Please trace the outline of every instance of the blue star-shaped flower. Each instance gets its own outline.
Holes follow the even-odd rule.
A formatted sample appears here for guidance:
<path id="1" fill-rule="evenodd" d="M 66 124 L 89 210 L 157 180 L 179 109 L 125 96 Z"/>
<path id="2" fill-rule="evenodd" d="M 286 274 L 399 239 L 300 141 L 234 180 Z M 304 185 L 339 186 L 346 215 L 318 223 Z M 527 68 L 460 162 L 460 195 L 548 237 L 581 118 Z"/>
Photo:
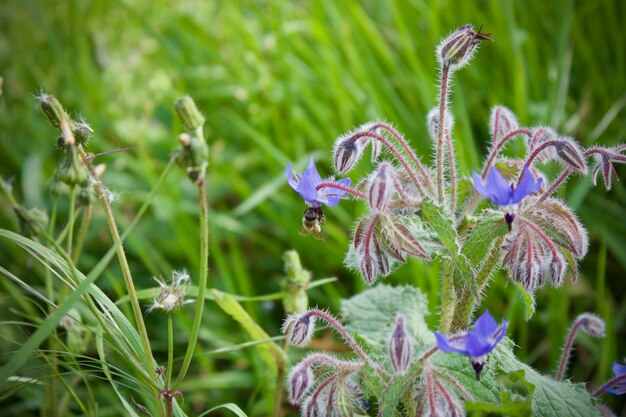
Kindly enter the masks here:
<path id="1" fill-rule="evenodd" d="M 519 203 L 527 196 L 539 190 L 542 184 L 542 178 L 535 179 L 526 165 L 522 174 L 521 182 L 516 187 L 512 182 L 510 185 L 498 171 L 498 170 L 492 167 L 487 176 L 486 180 L 483 180 L 481 176 L 474 171 L 473 174 L 474 186 L 477 192 L 483 196 L 490 198 L 493 203 L 499 206 L 505 206 L 507 211 L 505 218 L 510 229 L 515 216 L 513 212 L 513 207 Z"/>
<path id="2" fill-rule="evenodd" d="M 305 201 L 310 207 L 319 207 L 323 204 L 330 206 L 334 206 L 338 204 L 345 191 L 331 186 L 318 189 L 317 186 L 324 182 L 333 182 L 338 185 L 348 187 L 351 182 L 350 178 L 346 178 L 335 181 L 329 180 L 322 180 L 317 170 L 312 158 L 309 164 L 305 171 L 300 176 L 294 172 L 290 163 L 286 166 L 285 174 L 289 184 Z"/>
<path id="3" fill-rule="evenodd" d="M 613 386 L 609 388 L 605 388 L 605 391 L 617 395 L 622 395 L 626 393 L 626 380 L 621 380 L 613 385 Z M 622 365 L 615 361 L 612 365 L 612 370 L 615 378 L 619 377 L 626 374 L 626 365 Z"/>
<path id="4" fill-rule="evenodd" d="M 478 380 L 482 369 L 488 355 L 504 337 L 507 327 L 507 322 L 503 319 L 499 327 L 487 309 L 476 321 L 473 330 L 464 335 L 448 337 L 438 332 L 434 332 L 439 350 L 443 352 L 455 352 L 469 357 Z"/>

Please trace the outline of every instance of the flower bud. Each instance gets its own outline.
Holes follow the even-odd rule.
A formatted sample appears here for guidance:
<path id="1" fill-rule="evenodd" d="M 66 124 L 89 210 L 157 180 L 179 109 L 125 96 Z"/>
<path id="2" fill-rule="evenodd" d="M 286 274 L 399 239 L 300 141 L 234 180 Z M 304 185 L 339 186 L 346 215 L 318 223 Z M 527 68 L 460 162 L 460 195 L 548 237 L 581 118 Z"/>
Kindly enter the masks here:
<path id="1" fill-rule="evenodd" d="M 308 345 L 312 337 L 315 325 L 315 316 L 307 313 L 302 314 L 298 314 L 288 317 L 285 321 L 282 328 L 283 333 L 287 333 L 289 343 L 293 344 L 293 345 L 302 347 Z"/>
<path id="2" fill-rule="evenodd" d="M 175 109 L 184 128 L 190 133 L 195 132 L 205 124 L 205 117 L 199 112 L 195 103 L 192 98 L 188 96 L 185 96 L 176 101 L 175 105 Z"/>
<path id="3" fill-rule="evenodd" d="M 357 143 L 357 140 L 346 139 L 342 136 L 336 143 L 334 150 L 334 167 L 338 174 L 343 174 L 352 169 L 360 157 L 362 152 L 362 146 Z"/>
<path id="4" fill-rule="evenodd" d="M 293 368 L 288 378 L 288 401 L 293 405 L 299 405 L 308 390 L 314 381 L 314 376 L 310 366 L 304 366 L 300 364 Z"/>
<path id="5" fill-rule="evenodd" d="M 481 40 L 491 40 L 488 34 L 482 34 L 474 31 L 472 24 L 466 24 L 455 31 L 441 42 L 437 49 L 437 58 L 442 66 L 448 67 L 452 70 L 459 69 L 469 62 L 472 57 L 476 47 Z"/>
<path id="6" fill-rule="evenodd" d="M 390 338 L 388 345 L 392 368 L 396 374 L 403 374 L 407 369 L 411 360 L 412 347 L 409 335 L 406 330 L 405 319 L 404 315 L 398 315 L 395 329 Z"/>
<path id="7" fill-rule="evenodd" d="M 437 141 L 439 133 L 439 108 L 435 107 L 428 112 L 427 119 L 427 123 L 428 131 L 430 136 L 433 141 Z M 454 119 L 451 113 L 446 109 L 444 118 L 446 130 L 447 132 L 451 132 L 454 124 Z"/>
<path id="8" fill-rule="evenodd" d="M 568 166 L 572 170 L 584 175 L 587 173 L 587 166 L 583 152 L 572 138 L 562 138 L 555 147 L 559 159 Z"/>
<path id="9" fill-rule="evenodd" d="M 591 336 L 601 338 L 605 337 L 606 326 L 603 320 L 597 316 L 593 314 L 589 313 L 582 313 L 576 318 L 575 322 L 580 323 L 581 327 L 580 327 L 583 331 Z"/>
<path id="10" fill-rule="evenodd" d="M 86 122 L 82 121 L 73 124 L 73 133 L 75 137 L 77 142 L 84 145 L 90 138 L 94 131 Z"/>
<path id="11" fill-rule="evenodd" d="M 368 201 L 370 206 L 373 210 L 378 212 L 383 211 L 386 209 L 391 197 L 393 189 L 393 168 L 386 161 L 379 164 L 377 169 L 373 174 L 369 181 L 367 192 Z"/>
<path id="12" fill-rule="evenodd" d="M 490 118 L 490 131 L 493 135 L 492 139 L 494 143 L 500 138 L 519 128 L 519 123 L 514 113 L 506 107 L 497 105 L 492 108 Z"/>
<path id="13" fill-rule="evenodd" d="M 70 120 L 70 118 L 66 111 L 58 100 L 54 96 L 47 94 L 40 94 L 37 98 L 39 101 L 43 110 L 51 124 L 56 128 L 60 129 L 61 125 L 61 120 Z"/>

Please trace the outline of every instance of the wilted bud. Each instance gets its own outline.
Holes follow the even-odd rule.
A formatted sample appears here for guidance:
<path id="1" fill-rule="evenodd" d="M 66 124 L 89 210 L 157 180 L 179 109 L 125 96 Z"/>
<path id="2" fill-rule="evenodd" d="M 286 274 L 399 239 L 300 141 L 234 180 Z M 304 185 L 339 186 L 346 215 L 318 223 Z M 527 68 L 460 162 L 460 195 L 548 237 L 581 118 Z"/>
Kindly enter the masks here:
<path id="1" fill-rule="evenodd" d="M 389 340 L 388 346 L 391 363 L 395 374 L 403 374 L 407 369 L 411 360 L 412 346 L 408 332 L 406 330 L 405 317 L 402 315 L 398 315 L 395 329 Z"/>
<path id="2" fill-rule="evenodd" d="M 584 175 L 587 173 L 587 164 L 583 152 L 572 138 L 562 138 L 555 147 L 556 148 L 556 152 L 560 160 L 566 164 L 572 170 Z"/>
<path id="3" fill-rule="evenodd" d="M 342 137 L 335 143 L 334 154 L 334 167 L 338 174 L 343 174 L 351 170 L 359 159 L 362 153 L 362 146 L 356 142 L 358 140 L 352 140 L 349 138 Z"/>
<path id="4" fill-rule="evenodd" d="M 504 106 L 494 106 L 491 111 L 490 120 L 490 131 L 493 135 L 492 139 L 494 143 L 500 138 L 519 128 L 519 124 L 517 119 L 513 112 Z"/>
<path id="5" fill-rule="evenodd" d="M 439 134 L 439 108 L 435 107 L 428 112 L 427 119 L 427 123 L 428 131 L 430 136 L 433 141 L 437 141 Z M 445 115 L 445 126 L 447 132 L 451 132 L 454 125 L 454 118 L 450 112 L 446 108 Z"/>
<path id="6" fill-rule="evenodd" d="M 386 162 L 382 162 L 374 172 L 369 181 L 369 185 L 367 191 L 367 196 L 370 207 L 375 211 L 380 212 L 386 209 L 391 197 L 393 189 L 393 175 L 394 175 L 392 166 Z"/>
<path id="7" fill-rule="evenodd" d="M 285 321 L 282 327 L 283 333 L 288 335 L 288 342 L 294 345 L 302 347 L 308 345 L 312 337 L 315 325 L 315 316 L 307 313 L 302 314 L 298 314 L 288 317 Z"/>
<path id="8" fill-rule="evenodd" d="M 479 32 L 474 32 L 472 24 L 466 24 L 455 31 L 441 42 L 437 49 L 437 56 L 438 60 L 443 67 L 448 67 L 452 70 L 458 69 L 467 64 L 472 57 L 476 47 L 481 40 L 492 40 L 488 34 L 483 34 Z"/>
<path id="9" fill-rule="evenodd" d="M 190 284 L 190 275 L 185 271 L 174 271 L 169 284 L 157 278 L 154 278 L 160 287 L 160 291 L 153 299 L 153 303 L 147 312 L 150 312 L 157 309 L 161 309 L 169 313 L 173 310 L 181 307 L 186 304 L 194 302 L 191 300 L 186 299 Z"/>
<path id="10" fill-rule="evenodd" d="M 70 121 L 70 118 L 66 111 L 58 100 L 54 96 L 47 94 L 40 94 L 37 98 L 39 101 L 43 110 L 51 124 L 56 128 L 60 129 L 62 120 Z"/>
<path id="11" fill-rule="evenodd" d="M 591 336 L 601 338 L 605 337 L 606 326 L 604 321 L 599 317 L 593 314 L 589 313 L 582 313 L 576 318 L 575 323 L 580 323 L 580 327 L 583 331 Z"/>
<path id="12" fill-rule="evenodd" d="M 183 126 L 189 133 L 193 133 L 202 128 L 205 122 L 205 118 L 199 111 L 195 103 L 192 98 L 188 96 L 185 96 L 176 101 L 175 105 L 175 109 Z"/>
<path id="13" fill-rule="evenodd" d="M 18 219 L 18 224 L 21 234 L 28 237 L 35 237 L 39 235 L 44 231 L 48 221 L 48 217 L 46 212 L 36 208 L 26 209 L 17 205 L 13 207 Z"/>
<path id="14" fill-rule="evenodd" d="M 293 368 L 287 380 L 288 382 L 288 401 L 294 405 L 299 405 L 308 390 L 314 381 L 314 377 L 312 369 L 308 366 L 304 366 L 300 364 Z"/>

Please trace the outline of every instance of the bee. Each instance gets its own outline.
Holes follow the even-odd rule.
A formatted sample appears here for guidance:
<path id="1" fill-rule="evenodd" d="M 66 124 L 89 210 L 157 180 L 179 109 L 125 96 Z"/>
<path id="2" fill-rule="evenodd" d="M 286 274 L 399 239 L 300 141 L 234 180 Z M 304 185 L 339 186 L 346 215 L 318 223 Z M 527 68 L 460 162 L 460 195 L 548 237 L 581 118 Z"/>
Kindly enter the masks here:
<path id="1" fill-rule="evenodd" d="M 304 212 L 302 220 L 302 224 L 304 231 L 311 235 L 318 237 L 321 233 L 321 227 L 325 221 L 325 216 L 321 207 L 308 207 Z"/>

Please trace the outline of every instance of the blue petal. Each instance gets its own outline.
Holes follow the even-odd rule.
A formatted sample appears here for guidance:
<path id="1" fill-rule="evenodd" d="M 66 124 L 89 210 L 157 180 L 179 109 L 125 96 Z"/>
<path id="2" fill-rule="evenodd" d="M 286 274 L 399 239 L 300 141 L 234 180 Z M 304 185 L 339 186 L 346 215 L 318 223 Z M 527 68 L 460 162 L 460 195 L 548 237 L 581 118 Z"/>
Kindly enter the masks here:
<path id="1" fill-rule="evenodd" d="M 490 314 L 488 310 L 487 309 L 476 321 L 474 325 L 474 333 L 483 338 L 490 338 L 496 331 L 498 327 L 496 322 Z"/>
<path id="2" fill-rule="evenodd" d="M 615 361 L 613 363 L 611 368 L 615 377 L 622 376 L 620 375 L 626 374 L 626 365 L 622 365 Z"/>
<path id="3" fill-rule="evenodd" d="M 322 180 L 316 168 L 313 158 L 311 158 L 309 164 L 306 169 L 303 173 L 302 177 L 308 177 L 312 183 L 316 184 L 316 185 L 323 181 Z"/>
<path id="4" fill-rule="evenodd" d="M 297 190 L 298 182 L 294 176 L 293 173 L 292 167 L 290 162 L 288 162 L 288 163 L 285 170 L 285 174 L 287 178 L 288 184 L 295 190 Z"/>
<path id="5" fill-rule="evenodd" d="M 533 193 L 537 191 L 541 188 L 542 183 L 542 179 L 540 177 L 537 181 L 530 171 L 528 167 L 525 167 L 522 174 L 522 178 L 519 184 L 515 189 L 513 193 L 513 203 L 516 204 L 520 202 L 524 198 L 528 195 Z"/>
<path id="6" fill-rule="evenodd" d="M 497 205 L 506 205 L 510 204 L 511 197 L 511 187 L 497 169 L 492 167 L 489 172 L 487 178 L 486 187 L 488 191 L 490 197 L 493 202 Z"/>
<path id="7" fill-rule="evenodd" d="M 476 333 L 470 332 L 467 336 L 465 346 L 466 346 L 466 350 L 469 354 L 470 358 L 478 358 L 482 356 L 486 355 L 492 351 L 494 347 L 490 342 Z"/>
<path id="8" fill-rule="evenodd" d="M 508 326 L 507 322 L 503 319 L 502 318 L 501 324 L 496 331 L 491 337 L 496 336 L 495 339 L 492 344 L 492 349 L 503 339 L 506 333 L 507 327 Z"/>
<path id="9" fill-rule="evenodd" d="M 436 338 L 437 345 L 440 351 L 445 352 L 453 352 L 458 353 L 464 355 L 469 355 L 465 349 L 457 348 L 451 344 L 446 336 L 436 331 L 435 330 L 434 334 Z"/>
<path id="10" fill-rule="evenodd" d="M 481 195 L 486 197 L 490 197 L 489 193 L 482 178 L 479 174 L 474 171 L 473 172 L 473 180 L 474 186 L 477 192 Z"/>

